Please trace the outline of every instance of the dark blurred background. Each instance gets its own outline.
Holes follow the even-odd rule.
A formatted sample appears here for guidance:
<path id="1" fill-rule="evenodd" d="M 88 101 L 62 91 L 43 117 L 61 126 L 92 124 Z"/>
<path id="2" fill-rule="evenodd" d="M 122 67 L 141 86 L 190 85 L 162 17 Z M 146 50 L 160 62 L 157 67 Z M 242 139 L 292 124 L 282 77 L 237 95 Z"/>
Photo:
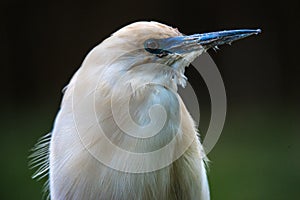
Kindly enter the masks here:
<path id="1" fill-rule="evenodd" d="M 211 160 L 209 176 L 211 187 L 212 199 L 220 200 L 225 199 L 235 200 L 246 199 L 295 199 L 299 198 L 300 172 L 300 132 L 300 77 L 299 54 L 300 22 L 300 6 L 297 0 L 292 1 L 266 2 L 261 0 L 243 1 L 119 1 L 89 1 L 62 3 L 54 3 L 26 1 L 11 1 L 5 0 L 0 3 L 0 19 L 1 97 L 0 101 L 1 109 L 0 123 L 1 127 L 0 143 L 1 163 L 0 167 L 1 181 L 0 199 L 41 199 L 42 183 L 30 179 L 32 173 L 27 166 L 27 158 L 30 149 L 39 137 L 50 131 L 62 97 L 61 90 L 68 82 L 73 74 L 80 66 L 87 53 L 96 45 L 112 33 L 128 23 L 141 20 L 155 20 L 177 27 L 185 34 L 240 28 L 262 28 L 262 33 L 235 43 L 231 46 L 222 46 L 220 51 L 209 51 L 222 75 L 227 92 L 228 108 L 226 123 L 220 139 L 209 156 Z"/>

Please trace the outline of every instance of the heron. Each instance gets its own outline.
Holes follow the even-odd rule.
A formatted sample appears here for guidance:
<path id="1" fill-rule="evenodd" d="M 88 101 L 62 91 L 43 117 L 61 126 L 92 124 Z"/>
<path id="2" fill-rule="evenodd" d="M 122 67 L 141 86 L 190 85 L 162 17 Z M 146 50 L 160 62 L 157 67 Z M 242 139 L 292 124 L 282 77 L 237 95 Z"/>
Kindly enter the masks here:
<path id="1" fill-rule="evenodd" d="M 54 200 L 77 200 L 112 199 L 117 200 L 126 199 L 139 200 L 194 199 L 206 200 L 210 199 L 209 184 L 206 171 L 208 159 L 201 143 L 197 127 L 185 105 L 177 91 L 178 87 L 185 87 L 187 79 L 184 74 L 186 67 L 197 57 L 207 50 L 259 33 L 260 29 L 244 29 L 230 30 L 188 35 L 184 35 L 176 28 L 157 22 L 140 21 L 127 25 L 114 33 L 90 51 L 80 67 L 64 90 L 64 94 L 59 112 L 56 117 L 52 131 L 41 138 L 34 148 L 31 158 L 31 166 L 37 169 L 32 178 L 42 178 L 47 177 L 46 187 L 49 191 L 49 197 Z"/>

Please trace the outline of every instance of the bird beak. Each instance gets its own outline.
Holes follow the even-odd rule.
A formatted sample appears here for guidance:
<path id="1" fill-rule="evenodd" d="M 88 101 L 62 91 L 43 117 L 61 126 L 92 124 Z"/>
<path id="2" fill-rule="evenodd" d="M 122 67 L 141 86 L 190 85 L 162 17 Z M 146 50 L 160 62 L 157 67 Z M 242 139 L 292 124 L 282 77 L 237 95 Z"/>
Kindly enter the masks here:
<path id="1" fill-rule="evenodd" d="M 260 28 L 255 30 L 253 29 L 241 29 L 239 30 L 230 30 L 214 32 L 200 34 L 196 34 L 185 36 L 180 36 L 162 39 L 164 41 L 160 41 L 160 42 L 165 50 L 172 53 L 176 53 L 183 54 L 203 49 L 207 50 L 211 48 L 217 48 L 218 45 L 229 44 L 230 44 L 235 41 L 252 35 L 255 35 L 261 32 Z"/>
<path id="2" fill-rule="evenodd" d="M 200 34 L 192 35 L 192 37 L 199 38 L 198 40 L 200 45 L 204 47 L 206 49 L 208 49 L 212 47 L 217 47 L 215 46 L 226 44 L 230 44 L 235 41 L 252 35 L 260 33 L 262 31 L 259 29 L 254 30 L 248 29 L 242 29 L 240 30 L 235 30 L 223 31 L 215 32 Z"/>

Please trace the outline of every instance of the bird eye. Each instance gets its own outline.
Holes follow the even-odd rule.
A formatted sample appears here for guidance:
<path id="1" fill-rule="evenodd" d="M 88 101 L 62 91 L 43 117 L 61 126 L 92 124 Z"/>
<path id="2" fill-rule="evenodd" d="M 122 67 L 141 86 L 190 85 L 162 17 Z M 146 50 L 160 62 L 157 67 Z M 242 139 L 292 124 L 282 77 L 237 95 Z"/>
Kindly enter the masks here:
<path id="1" fill-rule="evenodd" d="M 150 40 L 145 41 L 145 48 L 150 50 L 154 50 L 159 48 L 159 46 L 158 42 L 153 39 L 148 39 Z"/>
<path id="2" fill-rule="evenodd" d="M 156 55 L 159 59 L 160 58 L 167 56 L 169 53 L 168 51 L 161 48 L 158 41 L 154 39 L 150 39 L 146 40 L 144 44 L 145 50 L 151 53 Z"/>

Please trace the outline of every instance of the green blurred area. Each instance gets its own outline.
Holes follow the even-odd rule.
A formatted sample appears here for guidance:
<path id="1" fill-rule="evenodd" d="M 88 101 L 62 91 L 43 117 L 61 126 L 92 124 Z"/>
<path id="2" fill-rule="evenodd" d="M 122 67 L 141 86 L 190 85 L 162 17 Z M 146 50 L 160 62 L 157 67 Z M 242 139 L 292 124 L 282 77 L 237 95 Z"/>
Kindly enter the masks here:
<path id="1" fill-rule="evenodd" d="M 247 108 L 231 114 L 227 119 L 226 125 L 218 144 L 215 147 L 213 151 L 210 155 L 212 162 L 210 175 L 212 195 L 212 199 L 270 199 L 274 200 L 279 199 L 298 199 L 299 194 L 300 172 L 300 162 L 299 158 L 300 148 L 299 124 L 300 120 L 297 110 L 289 110 L 276 107 L 260 110 L 255 110 L 255 108 Z"/>
<path id="2" fill-rule="evenodd" d="M 299 124 L 300 120 L 297 110 L 300 110 L 294 107 L 286 108 L 273 106 L 273 107 L 246 106 L 238 108 L 228 108 L 226 123 L 222 134 L 218 142 L 215 147 L 209 155 L 211 161 L 209 175 L 212 199 L 216 200 L 231 199 L 229 200 L 254 199 L 262 200 L 269 199 L 296 199 L 299 195 L 300 171 L 300 162 L 299 158 L 300 146 Z M 42 198 L 42 183 L 31 179 L 30 175 L 34 172 L 28 169 L 28 157 L 30 149 L 39 137 L 51 130 L 52 124 L 57 110 L 57 106 L 43 106 L 23 108 L 22 109 L 8 107 L 3 110 L 1 118 L 1 143 L 0 147 L 1 157 L 1 186 L 0 199 L 29 199 L 33 200 Z"/>

